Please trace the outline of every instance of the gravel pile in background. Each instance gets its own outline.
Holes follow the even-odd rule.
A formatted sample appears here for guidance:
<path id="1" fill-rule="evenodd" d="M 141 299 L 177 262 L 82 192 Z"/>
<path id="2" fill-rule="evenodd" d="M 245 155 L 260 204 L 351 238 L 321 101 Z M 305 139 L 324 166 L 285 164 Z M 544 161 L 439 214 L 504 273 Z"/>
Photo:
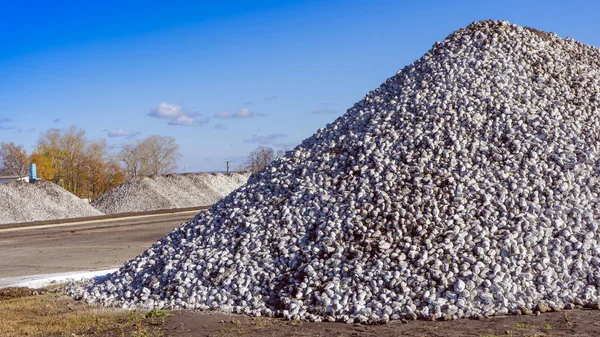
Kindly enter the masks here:
<path id="1" fill-rule="evenodd" d="M 218 309 L 255 315 L 281 315 L 290 319 L 300 319 L 371 323 L 403 318 L 449 319 L 570 308 L 576 305 L 598 305 L 600 281 L 600 184 L 600 50 L 569 39 L 503 22 L 483 21 L 455 32 L 411 65 L 399 71 L 334 122 L 307 139 L 293 151 L 250 178 L 247 184 L 192 220 L 182 225 L 104 280 L 70 288 L 73 295 L 86 301 L 122 307 Z"/>
<path id="2" fill-rule="evenodd" d="M 16 181 L 0 185 L 0 224 L 18 223 L 69 218 L 74 218 L 103 215 L 103 213 L 97 210 L 86 202 L 66 190 L 55 184 L 47 181 L 37 181 L 33 183 L 29 183 L 21 181 Z"/>
<path id="3" fill-rule="evenodd" d="M 128 180 L 124 183 L 102 195 L 91 202 L 92 206 L 107 214 L 149 211 L 154 210 L 180 208 L 211 205 L 230 193 L 245 183 L 249 177 L 250 173 L 233 173 L 229 174 L 211 173 L 203 173 L 199 174 L 187 174 L 179 175 L 175 174 L 163 176 L 143 177 L 136 177 Z"/>

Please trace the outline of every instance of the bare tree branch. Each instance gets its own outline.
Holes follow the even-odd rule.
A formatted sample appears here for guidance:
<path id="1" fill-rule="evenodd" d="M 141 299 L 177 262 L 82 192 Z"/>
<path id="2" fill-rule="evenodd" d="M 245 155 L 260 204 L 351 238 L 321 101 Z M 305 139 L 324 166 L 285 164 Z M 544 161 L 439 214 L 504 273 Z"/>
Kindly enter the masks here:
<path id="1" fill-rule="evenodd" d="M 180 157 L 179 146 L 173 137 L 165 137 L 156 135 L 152 135 L 140 141 L 133 143 L 124 145 L 119 155 L 119 159 L 125 163 L 127 174 L 130 177 L 138 175 L 162 175 L 174 172 L 177 168 L 177 161 Z"/>
<path id="2" fill-rule="evenodd" d="M 17 145 L 11 142 L 12 143 L 2 143 L 0 146 L 0 173 L 17 176 L 25 176 L 28 172 L 28 157 L 25 149 L 21 145 Z"/>

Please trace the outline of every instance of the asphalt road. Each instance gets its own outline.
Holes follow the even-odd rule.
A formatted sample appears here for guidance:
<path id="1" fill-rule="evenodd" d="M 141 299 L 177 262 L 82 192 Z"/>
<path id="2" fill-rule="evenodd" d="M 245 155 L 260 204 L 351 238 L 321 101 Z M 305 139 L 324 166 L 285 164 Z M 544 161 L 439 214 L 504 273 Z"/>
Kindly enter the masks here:
<path id="1" fill-rule="evenodd" d="M 107 269 L 118 267 L 141 253 L 166 234 L 181 224 L 193 218 L 200 210 L 163 214 L 140 215 L 109 219 L 84 221 L 60 224 L 29 225 L 24 227 L 8 228 L 0 228 L 0 279 L 44 274 Z"/>

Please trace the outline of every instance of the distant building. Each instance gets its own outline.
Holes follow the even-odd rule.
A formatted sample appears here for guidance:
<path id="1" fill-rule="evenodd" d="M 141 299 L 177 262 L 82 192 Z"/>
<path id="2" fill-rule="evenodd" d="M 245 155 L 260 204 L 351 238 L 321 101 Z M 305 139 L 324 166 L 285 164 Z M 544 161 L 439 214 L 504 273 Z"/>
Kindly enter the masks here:
<path id="1" fill-rule="evenodd" d="M 14 181 L 20 180 L 22 181 L 29 182 L 29 176 L 22 176 L 24 177 L 16 176 L 0 176 L 0 184 L 3 184 L 8 183 Z"/>

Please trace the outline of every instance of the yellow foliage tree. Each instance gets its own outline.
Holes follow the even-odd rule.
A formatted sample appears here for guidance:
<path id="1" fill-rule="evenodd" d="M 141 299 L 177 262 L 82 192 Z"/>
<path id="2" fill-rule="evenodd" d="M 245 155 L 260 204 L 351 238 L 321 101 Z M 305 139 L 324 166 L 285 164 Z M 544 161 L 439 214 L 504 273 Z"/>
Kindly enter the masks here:
<path id="1" fill-rule="evenodd" d="M 40 161 L 39 167 L 40 177 L 54 182 L 76 195 L 93 199 L 107 190 L 120 184 L 125 180 L 125 173 L 109 154 L 109 149 L 105 141 L 90 141 L 85 138 L 85 130 L 72 126 L 65 130 L 50 129 L 39 137 L 37 148 L 34 153 L 38 155 L 35 159 Z"/>
<path id="2" fill-rule="evenodd" d="M 40 179 L 53 181 L 56 174 L 56 170 L 53 164 L 53 158 L 49 155 L 42 152 L 34 152 L 29 158 L 30 163 L 36 164 L 37 178 Z"/>

